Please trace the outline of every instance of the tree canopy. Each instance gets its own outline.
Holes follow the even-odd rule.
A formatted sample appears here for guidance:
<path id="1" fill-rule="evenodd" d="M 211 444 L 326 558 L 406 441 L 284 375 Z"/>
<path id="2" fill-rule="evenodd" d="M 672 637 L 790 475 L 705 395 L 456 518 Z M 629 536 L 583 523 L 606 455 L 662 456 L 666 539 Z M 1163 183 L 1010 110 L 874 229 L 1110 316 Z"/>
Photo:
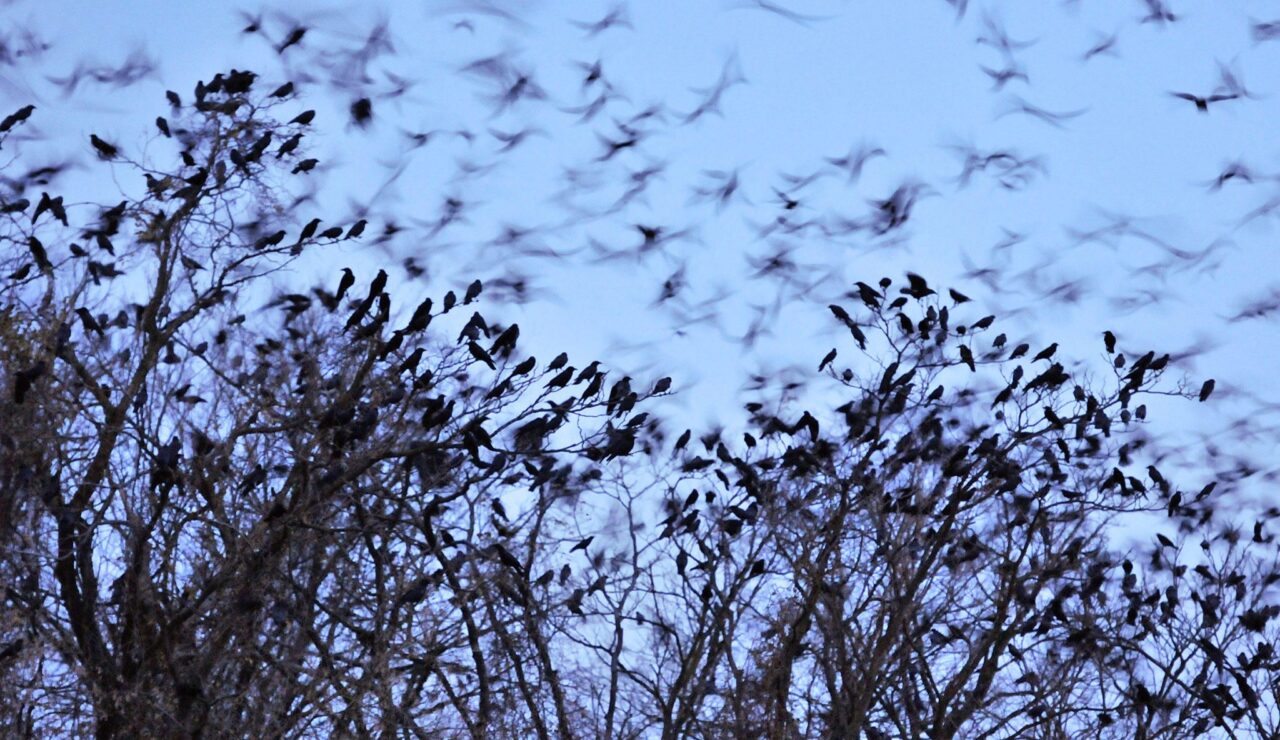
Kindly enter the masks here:
<path id="1" fill-rule="evenodd" d="M 623 362 L 528 349 L 532 327 L 506 320 L 511 285 L 468 274 L 453 276 L 462 289 L 431 293 L 389 261 L 375 272 L 341 266 L 339 248 L 376 244 L 396 227 L 369 214 L 334 222 L 318 214 L 307 189 L 324 166 L 308 147 L 327 127 L 292 81 L 227 68 L 162 101 L 149 137 L 169 150 L 91 132 L 76 143 L 93 162 L 81 172 L 25 172 L 0 191 L 0 722 L 5 736 L 192 737 L 927 738 L 1275 736 L 1280 730 L 1275 643 L 1277 548 L 1265 515 L 1218 511 L 1232 476 L 1187 458 L 1159 434 L 1159 410 L 1213 399 L 1215 379 L 1181 380 L 1174 352 L 1125 346 L 1100 326 L 1096 345 L 1010 340 L 1002 316 L 979 309 L 973 289 L 914 272 L 853 282 L 835 303 L 793 297 L 837 332 L 838 342 L 797 359 L 817 372 L 756 378 L 738 417 L 687 429 L 672 409 L 684 390 L 678 372 L 624 370 Z M 508 59 L 487 59 L 459 72 L 499 82 L 494 107 L 545 94 Z M 903 186 L 851 229 L 881 237 L 900 228 L 924 187 Z M 16 165 L 43 110 L 27 103 L 0 121 L 0 150 Z M 86 203 L 64 198 L 64 182 L 112 175 L 118 192 Z M 692 116 L 711 112 L 738 77 L 730 64 Z M 635 120 L 606 143 L 605 160 L 641 139 Z M 671 230 L 639 225 L 640 252 L 659 249 Z M 348 109 L 354 126 L 369 123 L 376 103 L 360 97 Z M 774 230 L 803 230 L 784 195 Z M 282 57 L 308 38 L 301 24 L 275 42 Z M 722 173 L 708 198 L 733 198 L 732 176 Z M 1202 109 L 1244 94 L 1228 92 L 1192 101 Z M 857 168 L 877 153 L 867 148 L 838 166 Z M 589 33 L 626 21 L 620 14 L 584 26 Z M 1149 530 L 1137 547 L 1120 535 Z"/>

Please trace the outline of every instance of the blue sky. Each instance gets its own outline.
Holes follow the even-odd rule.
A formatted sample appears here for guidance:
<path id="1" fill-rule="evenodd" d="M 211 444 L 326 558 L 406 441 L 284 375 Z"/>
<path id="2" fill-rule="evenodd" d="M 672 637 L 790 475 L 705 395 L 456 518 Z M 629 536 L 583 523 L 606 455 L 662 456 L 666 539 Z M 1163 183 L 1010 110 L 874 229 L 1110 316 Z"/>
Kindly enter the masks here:
<path id="1" fill-rule="evenodd" d="M 302 95 L 281 110 L 319 109 L 307 156 L 319 157 L 319 199 L 306 207 L 330 222 L 350 221 L 363 203 L 376 230 L 391 219 L 404 229 L 386 244 L 352 243 L 307 256 L 294 270 L 301 281 L 351 265 L 363 278 L 412 256 L 431 278 L 406 281 L 396 294 L 403 306 L 481 278 L 525 272 L 540 289 L 528 303 L 486 305 L 485 314 L 521 323 L 524 349 L 544 357 L 568 348 L 576 365 L 604 356 L 622 372 L 676 376 L 679 412 L 707 419 L 736 404 L 747 373 L 795 365 L 810 374 L 827 348 L 841 347 L 840 367 L 854 358 L 853 347 L 825 309 L 853 282 L 913 270 L 975 298 L 972 318 L 998 312 L 1012 337 L 1062 342 L 1068 356 L 1097 362 L 1104 328 L 1117 331 L 1123 347 L 1172 351 L 1211 339 L 1213 349 L 1182 366 L 1194 380 L 1218 377 L 1219 404 L 1175 407 L 1167 421 L 1187 434 L 1215 431 L 1242 417 L 1266 428 L 1275 418 L 1255 401 L 1280 402 L 1272 380 L 1280 349 L 1274 318 L 1226 321 L 1278 282 L 1277 216 L 1245 217 L 1279 193 L 1280 41 L 1254 43 L 1249 26 L 1280 12 L 1266 2 L 1172 2 L 1176 23 L 1143 23 L 1144 1 L 972 2 L 962 18 L 944 1 L 788 3 L 787 7 L 823 19 L 800 23 L 743 2 L 631 2 L 630 23 L 590 37 L 573 22 L 599 19 L 612 3 L 490 2 L 503 12 L 476 12 L 481 3 L 415 2 L 266 6 L 264 27 L 270 39 L 238 33 L 245 21 L 232 6 L 163 2 L 41 4 L 17 0 L 4 11 L 15 27 L 30 27 L 52 44 L 46 53 L 0 70 L 3 106 L 39 105 L 33 129 L 48 138 L 24 150 L 27 159 L 75 154 L 88 164 L 87 135 L 93 131 L 163 162 L 167 153 L 151 125 L 168 87 L 188 98 L 195 81 L 234 67 L 255 69 L 267 87 L 292 78 Z M 863 232 L 835 238 L 813 231 L 763 239 L 755 228 L 781 213 L 773 188 L 786 186 L 781 174 L 831 173 L 796 192 L 809 218 L 861 217 L 905 182 L 921 191 L 907 224 L 882 238 Z M 478 59 L 501 53 L 548 93 L 495 112 L 486 80 L 459 70 Z M 80 60 L 115 66 L 136 49 L 158 62 L 155 73 L 124 89 L 87 80 L 68 98 L 47 78 L 67 76 Z M 959 146 L 1037 158 L 1015 190 L 979 173 L 961 189 Z M 640 146 L 600 163 L 601 137 L 653 103 L 666 111 Z M 561 110 L 588 102 L 576 63 L 598 60 L 619 97 L 589 123 Z M 606 195 L 589 182 L 613 183 L 657 164 L 664 168 L 644 197 L 615 212 L 600 213 Z M 749 261 L 788 248 L 810 286 L 786 288 L 754 277 Z M 1220 83 L 1220 64 L 1236 72 L 1253 97 L 1214 104 L 1206 115 L 1169 92 L 1211 93 Z M 689 233 L 644 257 L 599 261 L 593 243 L 613 252 L 639 244 L 638 223 Z M 331 51 L 357 48 L 381 19 L 394 49 L 373 57 L 361 81 Z M 1026 75 L 997 90 L 982 68 L 1001 69 L 1007 60 L 988 40 L 995 25 L 1029 45 L 1011 53 Z M 712 315 L 715 320 L 684 326 L 668 307 L 653 307 L 663 282 L 685 266 L 684 315 Z M 742 186 L 724 208 L 694 196 L 709 171 L 737 172 Z M 678 121 L 725 72 L 745 80 L 726 89 L 718 110 L 685 125 Z M 824 162 L 865 144 L 885 149 L 852 181 Z M 445 196 L 468 202 L 468 222 L 428 235 Z M 1017 98 L 1052 111 L 1084 111 L 1060 126 L 1009 112 Z M 142 183 L 102 177 L 73 180 L 85 199 Z M 366 94 L 373 99 L 375 119 L 367 130 L 349 125 L 345 107 Z M 494 242 L 509 225 L 529 230 L 524 245 L 563 256 L 520 256 L 516 245 Z M 1233 159 L 1248 164 L 1256 181 L 1207 188 Z M 271 47 L 296 20 L 311 28 L 301 46 L 278 56 Z M 564 206 L 565 168 L 580 172 L 572 200 L 595 212 L 586 217 Z M 736 341 L 759 315 L 768 334 L 749 351 Z M 1129 234 L 1082 241 L 1080 234 L 1118 223 L 1128 217 Z M 535 133 L 505 154 L 494 135 L 528 128 Z M 1169 257 L 1168 247 L 1192 253 L 1218 245 L 1197 267 Z M 962 274 L 976 267 L 999 269 L 997 290 Z M 409 151 L 405 131 L 437 131 L 425 146 Z M 1116 54 L 1082 55 L 1111 33 Z M 1255 441 L 1260 456 L 1276 454 L 1273 434 Z M 459 161 L 493 169 L 460 178 Z M 412 83 L 400 97 L 387 97 L 399 79 Z"/>

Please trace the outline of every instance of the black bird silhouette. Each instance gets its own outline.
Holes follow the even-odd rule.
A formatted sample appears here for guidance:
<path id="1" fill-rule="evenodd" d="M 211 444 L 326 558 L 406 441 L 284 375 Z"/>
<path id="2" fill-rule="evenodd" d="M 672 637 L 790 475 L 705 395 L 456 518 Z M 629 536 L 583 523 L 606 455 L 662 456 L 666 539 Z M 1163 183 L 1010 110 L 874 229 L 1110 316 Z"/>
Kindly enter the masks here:
<path id="1" fill-rule="evenodd" d="M 909 287 L 901 289 L 902 293 L 917 299 L 921 299 L 927 296 L 935 293 L 935 291 L 929 288 L 925 279 L 919 275 L 914 273 L 909 272 L 905 274 L 909 283 Z"/>
<path id="2" fill-rule="evenodd" d="M 6 133 L 18 124 L 27 121 L 35 109 L 34 105 L 29 104 L 19 109 L 13 113 L 0 120 L 0 133 Z"/>
<path id="3" fill-rule="evenodd" d="M 1280 20 L 1272 21 L 1255 21 L 1251 23 L 1251 34 L 1255 43 L 1259 43 L 1276 40 L 1280 40 Z"/>
<path id="4" fill-rule="evenodd" d="M 1118 34 L 1113 34 L 1099 38 L 1093 45 L 1082 54 L 1081 61 L 1088 61 L 1094 57 L 1105 54 L 1116 56 L 1115 48 L 1118 42 Z"/>
<path id="5" fill-rule="evenodd" d="M 47 272 L 52 270 L 53 266 L 48 257 L 47 252 L 42 242 L 36 236 L 30 236 L 28 239 L 28 247 L 37 266 L 41 270 Z"/>
<path id="6" fill-rule="evenodd" d="M 359 99 L 352 103 L 350 110 L 353 123 L 357 126 L 363 128 L 367 126 L 372 119 L 372 103 L 370 99 L 366 97 Z"/>
<path id="7" fill-rule="evenodd" d="M 32 385 L 48 371 L 48 362 L 40 359 L 28 368 L 14 373 L 13 402 L 20 405 L 24 403 L 26 397 Z"/>
<path id="8" fill-rule="evenodd" d="M 1075 118 L 1086 113 L 1088 109 L 1080 109 L 1065 111 L 1050 111 L 1033 104 L 1018 96 L 1010 96 L 1008 107 L 997 117 L 1002 117 L 1012 114 L 1022 114 L 1032 117 L 1057 128 L 1063 128 L 1063 123 L 1067 120 Z"/>
<path id="9" fill-rule="evenodd" d="M 1203 97 L 1188 93 L 1182 92 L 1169 92 L 1170 95 L 1177 98 L 1193 102 L 1197 110 L 1202 113 L 1207 113 L 1209 109 L 1208 106 L 1213 103 L 1237 99 L 1241 96 L 1237 93 L 1214 94 Z"/>
<path id="10" fill-rule="evenodd" d="M 431 320 L 432 299 L 428 297 L 419 304 L 403 331 L 407 334 L 412 334 L 426 329 Z"/>
<path id="11" fill-rule="evenodd" d="M 276 49 L 277 53 L 282 54 L 289 48 L 300 43 L 306 34 L 308 29 L 303 26 L 298 26 L 293 29 L 289 33 Z"/>
<path id="12" fill-rule="evenodd" d="M 302 134 L 295 134 L 281 144 L 276 153 L 276 158 L 279 159 L 296 150 L 300 143 L 302 138 Z"/>
<path id="13" fill-rule="evenodd" d="M 573 21 L 574 25 L 586 31 L 588 37 L 593 37 L 607 30 L 616 26 L 620 27 L 633 28 L 629 18 L 627 6 L 621 2 L 612 6 L 600 20 L 589 22 Z"/>
<path id="14" fill-rule="evenodd" d="M 492 370 L 496 370 L 496 364 L 489 354 L 473 340 L 468 340 L 468 350 L 473 357 L 487 365 Z"/>
<path id="15" fill-rule="evenodd" d="M 69 225 L 67 216 L 63 202 L 63 197 L 59 196 L 55 198 L 50 197 L 47 192 L 42 192 L 41 197 L 33 214 L 31 220 L 32 226 L 38 221 L 39 216 L 46 212 L 50 213 L 65 226 Z"/>
<path id="16" fill-rule="evenodd" d="M 342 268 L 342 278 L 338 278 L 338 292 L 334 294 L 334 301 L 342 301 L 343 296 L 346 296 L 347 292 L 356 284 L 356 274 L 351 272 L 351 268 Z"/>
<path id="17" fill-rule="evenodd" d="M 574 367 L 570 366 L 563 369 L 550 379 L 547 383 L 547 388 L 557 388 L 566 386 L 572 380 Z"/>
<path id="18" fill-rule="evenodd" d="M 737 9 L 753 9 L 763 11 L 777 16 L 803 26 L 816 22 L 831 20 L 833 16 L 817 16 L 801 14 L 782 5 L 764 0 L 742 0 L 733 7 Z"/>
<path id="19" fill-rule="evenodd" d="M 91 144 L 102 160 L 110 160 L 115 158 L 119 155 L 119 151 L 118 147 L 103 140 L 95 134 L 90 134 L 90 140 Z"/>
<path id="20" fill-rule="evenodd" d="M 276 246 L 282 242 L 286 235 L 285 230 L 277 230 L 277 231 L 259 238 L 254 244 L 254 248 L 258 250 L 262 250 L 267 248 Z"/>
<path id="21" fill-rule="evenodd" d="M 1176 22 L 1177 16 L 1165 5 L 1164 0 L 1143 0 L 1148 10 L 1148 14 L 1140 19 L 1139 23 L 1155 23 L 1160 24 Z"/>
<path id="22" fill-rule="evenodd" d="M 387 277 L 385 270 L 380 270 L 371 283 L 368 295 L 355 309 L 345 325 L 344 331 L 348 331 L 359 324 L 366 317 L 374 302 L 379 296 L 386 285 Z"/>
<path id="23" fill-rule="evenodd" d="M 314 119 L 316 114 L 315 110 L 311 109 L 299 114 L 288 122 L 294 124 L 306 126 L 310 124 Z"/>
<path id="24" fill-rule="evenodd" d="M 80 319 L 85 331 L 95 333 L 100 337 L 105 337 L 105 331 L 92 314 L 84 307 L 79 307 L 74 310 Z"/>
<path id="25" fill-rule="evenodd" d="M 388 281 L 388 275 L 385 270 L 380 269 L 371 283 L 369 296 L 372 298 L 382 294 Z"/>
<path id="26" fill-rule="evenodd" d="M 494 355 L 503 356 L 509 355 L 514 348 L 519 336 L 519 329 L 518 324 L 513 324 L 497 336 L 492 344 L 489 352 Z"/>
<path id="27" fill-rule="evenodd" d="M 298 242 L 299 243 L 311 238 L 316 232 L 321 221 L 319 218 L 314 218 L 305 225 L 299 235 Z"/>
<path id="28" fill-rule="evenodd" d="M 869 160 L 876 157 L 887 156 L 887 152 L 881 147 L 864 144 L 857 147 L 852 148 L 847 155 L 836 157 L 826 157 L 825 161 L 836 168 L 847 173 L 848 180 L 851 184 L 859 179 L 865 166 Z"/>

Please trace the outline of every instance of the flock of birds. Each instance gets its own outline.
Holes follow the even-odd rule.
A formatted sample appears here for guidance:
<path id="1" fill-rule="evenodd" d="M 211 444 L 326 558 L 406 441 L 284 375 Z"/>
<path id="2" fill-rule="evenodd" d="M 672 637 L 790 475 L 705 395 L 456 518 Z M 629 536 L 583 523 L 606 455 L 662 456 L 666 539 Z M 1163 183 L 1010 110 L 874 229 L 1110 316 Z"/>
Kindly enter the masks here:
<path id="1" fill-rule="evenodd" d="M 989 148 L 963 143 L 948 145 L 959 171 L 929 180 L 908 175 L 856 206 L 863 173 L 893 160 L 887 149 L 867 141 L 804 166 L 763 175 L 746 165 L 700 169 L 684 194 L 684 205 L 665 210 L 650 205 L 677 197 L 687 169 L 664 144 L 719 117 L 733 123 L 728 101 L 750 83 L 741 56 L 731 53 L 708 84 L 692 87 L 680 102 L 639 103 L 603 56 L 571 62 L 571 79 L 544 73 L 508 42 L 504 51 L 473 56 L 445 71 L 460 89 L 474 91 L 478 123 L 421 128 L 399 123 L 430 82 L 395 72 L 411 35 L 383 16 L 358 35 L 322 12 L 306 19 L 273 10 L 243 15 L 241 38 L 260 42 L 264 78 L 276 78 L 270 98 L 284 105 L 318 103 L 290 117 L 290 125 L 325 124 L 324 101 L 340 99 L 353 151 L 384 150 L 370 160 L 348 162 L 301 131 L 280 142 L 264 135 L 234 166 L 263 157 L 292 158 L 292 174 L 319 178 L 352 168 L 377 178 L 363 196 L 350 201 L 344 227 L 322 228 L 319 218 L 300 226 L 298 244 L 313 237 L 372 247 L 351 263 L 399 264 L 407 282 L 484 272 L 488 297 L 510 304 L 544 304 L 589 275 L 621 272 L 630 290 L 637 276 L 657 274 L 644 305 L 620 310 L 619 335 L 640 318 L 650 331 L 622 346 L 652 355 L 672 336 L 713 336 L 750 350 L 789 320 L 785 312 L 848 291 L 848 261 L 830 258 L 829 244 L 874 254 L 910 244 L 922 203 L 989 182 L 1008 194 L 1032 190 L 1049 178 L 1048 154 L 1013 146 Z M 1094 300 L 1091 276 L 1056 277 L 1073 248 L 1137 242 L 1153 249 L 1159 258 L 1131 269 L 1126 294 L 1106 296 L 1108 311 L 1120 314 L 1168 301 L 1170 279 L 1214 276 L 1238 247 L 1230 231 L 1202 248 L 1183 247 L 1126 213 L 1100 210 L 1095 222 L 1065 227 L 1070 249 L 1042 249 L 1036 262 L 1014 270 L 1013 252 L 1025 261 L 1036 235 L 1005 228 L 986 260 L 967 261 L 962 276 L 982 300 L 1035 325 L 1037 314 Z M 50 74 L 40 66 L 55 47 L 28 29 L 0 39 L 0 63 L 71 100 L 91 86 L 119 91 L 150 86 L 160 72 L 157 60 L 135 48 L 116 66 L 78 60 L 66 74 Z M 1039 41 L 1016 38 L 990 11 L 979 18 L 975 44 L 996 62 L 980 65 L 1005 116 L 1021 116 L 1067 131 L 1091 109 L 1052 109 L 1033 102 L 1029 56 Z M 77 167 L 80 154 L 67 154 L 63 160 L 8 163 L 0 179 L 0 211 L 6 217 L 67 221 L 68 204 L 48 192 Z M 573 140 L 537 223 L 501 215 L 484 194 L 490 184 L 526 178 L 521 156 Z M 469 0 L 444 8 L 440 16 L 465 47 L 494 27 L 502 34 L 534 34 L 533 26 L 514 6 Z M 1239 224 L 1266 222 L 1280 209 L 1280 177 L 1251 162 L 1231 160 L 1218 172 L 1201 175 L 1209 192 L 1248 187 L 1264 193 L 1263 202 L 1240 218 Z M 1207 89 L 1163 91 L 1199 116 L 1262 99 L 1245 85 L 1238 64 L 1219 63 L 1217 83 Z M 617 2 L 591 17 L 570 18 L 572 33 L 603 50 L 638 32 L 631 7 Z M 420 155 L 443 164 L 433 211 L 400 200 Z M 778 3 L 757 0 L 730 5 L 732 13 L 755 13 L 798 27 L 817 28 L 839 16 L 807 14 Z M 1133 28 L 1166 29 L 1187 21 L 1163 1 L 1137 2 Z M 1226 314 L 1227 323 L 1265 319 L 1280 311 L 1280 293 L 1271 291 Z M 42 244 L 32 236 L 27 260 L 20 260 L 3 276 L 13 284 L 31 280 L 49 263 Z M 106 160 L 141 154 L 136 148 L 96 132 L 86 135 L 84 152 Z M 0 131 L 37 138 L 42 128 L 28 123 L 41 101 L 16 107 L 0 123 Z M 146 176 L 145 187 L 177 196 L 225 173 L 199 171 L 183 183 Z M 1121 54 L 1121 29 L 1078 51 L 1078 65 Z M 1280 41 L 1280 21 L 1240 20 L 1256 46 Z M 121 277 L 110 261 L 76 246 L 91 263 L 94 281 Z M 229 92 L 252 85 L 259 74 L 241 71 L 211 82 Z M 286 230 L 255 231 L 250 223 L 245 236 L 263 248 L 281 244 Z M 1187 360 L 1217 347 L 1202 341 L 1174 355 Z M 299 193 L 292 207 L 326 198 L 318 187 Z M 109 257 L 112 234 L 101 230 L 92 240 Z M 175 136 L 166 117 L 155 118 L 156 136 Z M 716 231 L 744 236 L 731 252 Z M 966 1 L 949 0 L 959 16 L 969 18 Z M 741 215 L 739 226 L 726 226 L 727 214 Z M 1250 394 L 1227 383 L 1238 399 Z M 198 107 L 209 89 L 196 88 Z M 1261 397 L 1263 412 L 1276 403 Z M 175 109 L 183 101 L 169 91 Z"/>
<path id="2" fill-rule="evenodd" d="M 331 312 L 350 306 L 345 332 L 357 339 L 373 336 L 390 320 L 389 283 L 432 284 L 440 275 L 465 276 L 437 307 L 425 299 L 383 349 L 383 359 L 440 314 L 487 299 L 510 309 L 543 307 L 599 275 L 606 288 L 644 293 L 641 305 L 574 317 L 626 335 L 628 348 L 670 367 L 672 338 L 708 338 L 772 363 L 770 336 L 795 333 L 790 324 L 797 310 L 819 314 L 827 329 L 847 331 L 864 348 L 867 338 L 840 301 L 895 308 L 932 295 L 930 265 L 912 264 L 899 298 L 864 281 L 869 258 L 918 259 L 909 250 L 925 203 L 989 185 L 999 194 L 1022 195 L 1049 181 L 1051 151 L 1031 152 L 1023 144 L 985 148 L 965 141 L 944 146 L 955 167 L 939 177 L 884 176 L 895 156 L 870 139 L 797 166 L 760 174 L 750 163 L 709 167 L 679 161 L 668 142 L 733 119 L 732 97 L 751 85 L 744 56 L 730 53 L 713 76 L 674 102 L 643 103 L 603 57 L 560 65 L 573 71 L 566 79 L 545 73 L 515 49 L 475 55 L 447 70 L 454 84 L 473 93 L 477 122 L 406 128 L 400 121 L 427 82 L 394 71 L 408 35 L 384 18 L 356 36 L 319 13 L 311 20 L 268 11 L 244 16 L 240 36 L 259 43 L 260 71 L 233 69 L 196 85 L 192 95 L 166 90 L 170 111 L 149 123 L 145 148 L 99 130 L 84 133 L 77 152 L 45 161 L 7 160 L 0 181 L 0 214 L 30 236 L 2 254 L 6 288 L 33 284 L 59 260 L 34 232 L 41 223 L 69 225 L 85 205 L 62 188 L 85 158 L 142 160 L 151 141 L 177 143 L 186 168 L 182 177 L 152 172 L 125 187 L 179 202 L 264 160 L 283 163 L 296 180 L 285 213 L 331 213 L 330 183 L 351 171 L 362 192 L 334 216 L 285 225 L 267 217 L 240 226 L 246 245 L 303 254 L 303 245 L 319 241 L 348 261 L 323 260 L 323 285 L 305 293 L 286 289 L 261 301 L 289 321 L 317 301 Z M 1104 296 L 1107 325 L 1095 331 L 1116 369 L 1122 368 L 1126 334 L 1109 329 L 1111 318 L 1169 301 L 1178 282 L 1212 278 L 1240 251 L 1235 231 L 1249 224 L 1265 226 L 1280 210 L 1280 174 L 1236 158 L 1214 173 L 1196 173 L 1210 196 L 1232 187 L 1262 193 L 1262 201 L 1206 246 L 1190 248 L 1122 210 L 1098 209 L 1092 220 L 1066 226 L 1056 248 L 1034 252 L 1036 235 L 1005 227 L 983 260 L 961 255 L 966 288 L 948 290 L 949 311 L 979 302 L 1035 327 L 1096 298 L 1093 276 L 1061 277 L 1060 268 L 1088 248 L 1138 244 L 1156 259 L 1124 270 L 1125 293 Z M 1226 488 L 1276 476 L 1264 453 L 1275 444 L 1267 419 L 1280 403 L 1224 377 L 1185 388 L 1202 402 L 1215 395 L 1247 404 L 1224 438 L 1181 448 L 1212 467 Z M 1092 109 L 1057 109 L 1034 103 L 1029 56 L 1038 42 L 1017 38 L 990 12 L 979 19 L 975 44 L 996 61 L 978 66 L 1001 107 L 996 119 L 1018 116 L 1068 134 Z M 250 89 L 263 90 L 284 124 L 212 168 L 201 168 L 184 148 L 177 112 L 186 108 L 232 114 Z M 150 86 L 160 67 L 146 52 L 134 50 L 117 67 L 77 61 L 67 74 L 43 74 L 43 82 L 70 100 L 91 85 L 121 91 Z M 67 251 L 86 264 L 94 285 L 130 279 L 116 264 L 116 243 L 127 228 L 124 205 L 105 208 Z M 1075 347 L 1002 333 L 991 350 L 1032 367 L 1023 391 L 1064 385 Z M 1260 104 L 1265 98 L 1245 85 L 1238 63 L 1218 63 L 1216 83 L 1204 89 L 1157 91 L 1195 116 L 1214 116 L 1224 107 Z M 505 33 L 530 33 L 529 21 L 502 3 L 467 0 L 445 10 L 449 32 L 470 39 L 494 25 Z M 519 325 L 490 326 L 475 312 L 456 337 L 475 361 L 495 370 L 521 339 Z M 486 192 L 521 192 L 533 156 L 560 153 L 553 191 L 529 213 L 506 215 Z M 605 48 L 640 25 L 621 2 L 592 17 L 571 19 L 573 34 Z M 1201 329 L 1271 320 L 1280 309 L 1280 287 L 1209 318 Z M 576 369 L 562 353 L 547 366 L 549 389 L 585 383 L 584 397 L 606 393 L 600 363 Z M 43 99 L 12 106 L 0 121 L 0 135 L 30 141 L 44 137 Z M 1130 353 L 1129 379 L 1224 349 L 1206 339 L 1165 355 Z M 30 32 L 0 39 L 0 64 L 13 71 L 36 65 L 52 47 Z M 730 8 L 807 29 L 835 20 L 767 0 L 743 0 Z M 1186 21 L 1163 0 L 1142 0 L 1134 26 L 1167 28 Z M 124 311 L 114 316 L 76 311 L 83 332 L 99 336 L 143 320 Z M 741 378 L 746 389 L 802 389 L 790 367 Z M 11 400 L 20 404 L 51 367 L 43 360 L 15 371 Z M 629 412 L 639 396 L 621 371 L 607 394 L 608 416 Z M 1119 32 L 1079 50 L 1075 64 L 1092 65 L 1121 52 Z M 774 430 L 819 440 L 820 419 L 806 411 L 795 423 L 774 419 Z M 697 491 L 662 524 L 672 533 L 695 528 Z M 1280 21 L 1241 21 L 1256 45 L 1280 42 Z M 596 452 L 601 458 L 629 454 L 636 438 L 634 421 Z M 586 599 L 606 587 L 606 575 L 572 592 L 566 608 L 581 616 Z M 343 145 L 327 147 L 317 130 L 336 129 L 335 113 L 346 117 Z M 570 579 L 570 565 L 528 579 L 539 588 Z M 816 364 L 816 371 L 840 375 L 841 354 L 833 347 Z M 430 583 L 421 579 L 399 597 L 401 605 L 422 599 Z M 982 549 L 975 537 L 951 551 L 958 564 Z M 523 564 L 499 543 L 492 550 L 503 565 L 520 572 Z M 756 521 L 755 504 L 733 511 L 736 528 Z M 962 345 L 958 359 L 974 373 L 982 359 Z M 174 395 L 189 406 L 204 402 L 189 384 Z M 892 363 L 883 375 L 882 392 L 903 381 Z M 1022 378 L 1022 366 L 991 408 L 1008 400 Z M 445 173 L 422 177 L 414 169 L 424 157 Z M 1142 485 L 1117 470 L 1104 486 Z M 592 558 L 593 534 L 568 548 Z M 510 518 L 496 498 L 492 521 L 501 529 Z M 674 565 L 681 576 L 694 565 L 681 549 Z M 423 352 L 419 349 L 399 369 L 415 373 Z M 260 486 L 268 474 L 261 467 L 241 485 Z M 810 374 L 820 351 L 796 358 Z M 673 382 L 664 376 L 649 393 L 664 396 Z M 71 327 L 63 325 L 54 355 L 70 340 Z M 351 293 L 376 268 L 365 297 Z M 1156 486 L 1169 487 L 1154 465 L 1147 472 Z M 1254 542 L 1268 542 L 1261 519 L 1254 527 Z M 428 410 L 442 425 L 453 407 Z M 947 0 L 962 17 L 969 12 L 965 0 Z M 1160 533 L 1156 558 L 1174 543 Z M 726 446 L 703 442 L 727 463 Z M 674 443 L 678 452 L 691 442 L 687 431 Z M 764 560 L 752 563 L 751 577 L 764 574 Z M 405 204 L 404 191 L 430 193 Z M 161 362 L 179 362 L 172 345 Z M 534 371 L 531 357 L 514 374 Z M 1183 502 L 1170 498 L 1171 517 Z M 186 269 L 204 268 L 185 256 Z"/>

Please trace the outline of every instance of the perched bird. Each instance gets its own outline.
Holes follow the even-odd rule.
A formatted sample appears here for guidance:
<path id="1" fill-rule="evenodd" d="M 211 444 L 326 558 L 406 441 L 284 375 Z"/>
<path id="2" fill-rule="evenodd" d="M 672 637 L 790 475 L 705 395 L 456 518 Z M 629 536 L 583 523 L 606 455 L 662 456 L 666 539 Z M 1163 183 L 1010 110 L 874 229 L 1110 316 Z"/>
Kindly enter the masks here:
<path id="1" fill-rule="evenodd" d="M 32 214 L 31 221 L 33 226 L 44 212 L 48 212 L 65 226 L 69 225 L 67 214 L 64 205 L 63 196 L 59 196 L 55 198 L 51 197 L 47 192 L 43 191 L 35 209 Z"/>
<path id="2" fill-rule="evenodd" d="M 261 237 L 255 241 L 254 248 L 257 250 L 261 250 L 278 245 L 282 242 L 286 235 L 285 231 L 282 229 Z"/>
<path id="3" fill-rule="evenodd" d="M 28 368 L 14 372 L 14 383 L 12 397 L 14 403 L 19 405 L 23 404 L 30 390 L 36 381 L 46 374 L 48 367 L 48 362 L 44 360 L 38 360 Z"/>
<path id="4" fill-rule="evenodd" d="M 43 243 L 36 236 L 29 236 L 27 240 L 28 248 L 38 268 L 45 272 L 51 271 L 53 267 Z"/>
<path id="5" fill-rule="evenodd" d="M 470 354 L 477 360 L 484 363 L 492 370 L 497 370 L 496 365 L 490 354 L 481 347 L 473 340 L 469 340 L 467 344 Z"/>
<path id="6" fill-rule="evenodd" d="M 1058 348 L 1058 343 L 1055 342 L 1046 347 L 1033 357 L 1033 361 L 1048 360 L 1054 355 Z"/>
<path id="7" fill-rule="evenodd" d="M 18 124 L 24 122 L 30 118 L 35 109 L 35 105 L 29 104 L 6 116 L 0 121 L 0 133 L 5 133 L 9 131 Z"/>
<path id="8" fill-rule="evenodd" d="M 114 159 L 119 156 L 119 151 L 116 146 L 105 141 L 95 134 L 90 134 L 90 140 L 91 144 L 101 159 L 106 160 Z"/>
<path id="9" fill-rule="evenodd" d="M 300 243 L 314 236 L 321 221 L 319 218 L 314 218 L 306 224 L 301 231 L 298 238 L 298 242 Z"/>

